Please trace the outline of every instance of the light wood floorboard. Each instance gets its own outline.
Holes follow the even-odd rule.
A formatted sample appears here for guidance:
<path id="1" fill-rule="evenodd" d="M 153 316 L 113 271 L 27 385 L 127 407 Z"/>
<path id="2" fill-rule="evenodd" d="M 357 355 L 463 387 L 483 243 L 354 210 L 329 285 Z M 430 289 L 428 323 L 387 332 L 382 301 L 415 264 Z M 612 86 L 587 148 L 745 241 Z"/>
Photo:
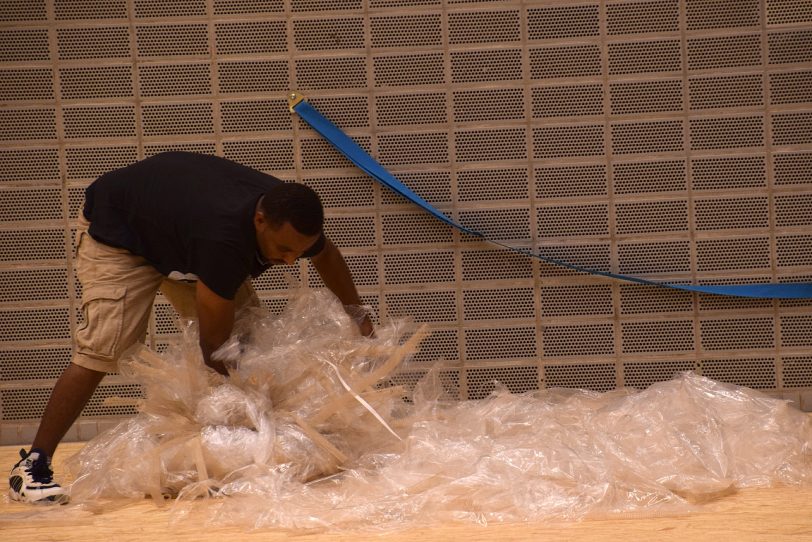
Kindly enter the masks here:
<path id="1" fill-rule="evenodd" d="M 64 513 L 52 518 L 48 512 L 49 507 L 38 507 L 12 502 L 5 495 L 0 501 L 0 540 L 72 541 L 109 540 L 116 542 L 139 540 L 205 541 L 239 540 L 288 541 L 305 542 L 316 540 L 360 542 L 370 540 L 384 540 L 388 542 L 415 542 L 461 540 L 468 542 L 493 541 L 505 542 L 525 540 L 615 542 L 620 540 L 741 541 L 789 540 L 796 541 L 812 541 L 812 488 L 777 488 L 744 490 L 703 505 L 701 512 L 684 516 L 645 518 L 616 518 L 568 523 L 543 523 L 478 526 L 466 524 L 448 525 L 430 529 L 413 529 L 383 535 L 364 533 L 300 533 L 268 530 L 248 532 L 232 528 L 214 528 L 186 521 L 175 525 L 170 524 L 168 507 L 158 508 L 148 499 L 103 514 L 65 519 Z M 82 447 L 82 443 L 65 443 L 60 446 L 55 459 L 56 478 L 64 480 L 61 462 Z M 16 461 L 19 447 L 0 447 L 0 466 L 9 469 Z M 7 492 L 7 481 L 2 486 Z"/>

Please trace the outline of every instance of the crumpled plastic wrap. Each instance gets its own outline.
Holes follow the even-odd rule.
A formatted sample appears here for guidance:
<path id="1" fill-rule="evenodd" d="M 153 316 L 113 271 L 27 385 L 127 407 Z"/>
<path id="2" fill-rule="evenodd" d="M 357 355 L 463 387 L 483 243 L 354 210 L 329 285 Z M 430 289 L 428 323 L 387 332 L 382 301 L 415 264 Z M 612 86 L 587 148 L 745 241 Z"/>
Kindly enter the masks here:
<path id="1" fill-rule="evenodd" d="M 295 293 L 285 312 L 277 318 L 253 312 L 242 317 L 233 336 L 218 354 L 227 361 L 231 377 L 225 378 L 203 367 L 191 324 L 183 345 L 163 355 L 136 351 L 122 369 L 142 384 L 146 395 L 138 415 L 92 440 L 69 463 L 77 478 L 71 489 L 72 503 L 95 503 L 106 499 L 175 496 L 176 518 L 201 516 L 210 523 L 258 528 L 345 530 L 387 530 L 436 525 L 445 521 L 508 522 L 587 518 L 619 513 L 645 515 L 683 513 L 702 501 L 724 496 L 738 488 L 812 483 L 812 419 L 787 403 L 743 387 L 718 383 L 690 372 L 640 391 L 626 389 L 603 393 L 555 388 L 514 396 L 499 386 L 487 400 L 444 402 L 442 379 L 433 371 L 411 392 L 411 403 L 401 400 L 406 390 L 369 387 L 397 367 L 420 340 L 419 332 L 406 340 L 403 322 L 377 328 L 375 339 L 362 338 L 340 304 L 327 292 L 303 289 Z"/>
<path id="2" fill-rule="evenodd" d="M 300 290 L 280 317 L 269 317 L 264 311 L 249 309 L 240 316 L 231 339 L 214 354 L 224 360 L 231 374 L 227 378 L 205 367 L 197 342 L 196 327 L 192 321 L 185 322 L 183 343 L 161 356 L 140 345 L 123 356 L 119 370 L 142 385 L 145 398 L 139 405 L 139 414 L 92 440 L 67 466 L 78 476 L 71 489 L 73 501 L 83 502 L 106 497 L 140 497 L 147 493 L 159 502 L 166 496 L 175 496 L 191 486 L 207 494 L 215 491 L 215 482 L 242 468 L 256 466 L 270 468 L 299 483 L 334 474 L 345 464 L 366 452 L 400 440 L 392 425 L 397 411 L 404 408 L 402 388 L 374 389 L 375 384 L 399 366 L 423 335 L 420 331 L 402 342 L 404 321 L 380 328 L 373 340 L 363 337 L 340 303 L 328 291 Z"/>

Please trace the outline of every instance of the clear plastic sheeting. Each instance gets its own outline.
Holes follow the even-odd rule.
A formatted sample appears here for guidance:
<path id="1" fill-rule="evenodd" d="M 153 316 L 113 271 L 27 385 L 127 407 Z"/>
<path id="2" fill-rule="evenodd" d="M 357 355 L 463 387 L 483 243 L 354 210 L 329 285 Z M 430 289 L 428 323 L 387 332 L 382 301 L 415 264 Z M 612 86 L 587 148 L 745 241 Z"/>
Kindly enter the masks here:
<path id="1" fill-rule="evenodd" d="M 244 314 L 231 340 L 219 353 L 232 374 L 226 379 L 203 366 L 191 324 L 183 345 L 162 355 L 142 350 L 133 353 L 121 368 L 145 387 L 139 414 L 93 440 L 69 462 L 77 478 L 71 489 L 72 502 L 88 508 L 111 499 L 176 496 L 175 517 L 202 517 L 214 524 L 293 529 L 356 530 L 392 530 L 456 521 L 487 523 L 586 518 L 621 513 L 643 515 L 683 513 L 702 501 L 723 497 L 739 488 L 812 483 L 812 420 L 789 404 L 743 387 L 718 383 L 689 372 L 641 391 L 619 390 L 606 393 L 553 389 L 513 396 L 500 386 L 487 400 L 448 402 L 439 373 L 432 372 L 412 390 L 380 386 L 387 375 L 399 368 L 423 336 L 420 330 L 409 335 L 403 322 L 379 327 L 374 338 L 363 338 L 338 302 L 324 291 L 299 290 L 279 318 L 256 313 Z"/>

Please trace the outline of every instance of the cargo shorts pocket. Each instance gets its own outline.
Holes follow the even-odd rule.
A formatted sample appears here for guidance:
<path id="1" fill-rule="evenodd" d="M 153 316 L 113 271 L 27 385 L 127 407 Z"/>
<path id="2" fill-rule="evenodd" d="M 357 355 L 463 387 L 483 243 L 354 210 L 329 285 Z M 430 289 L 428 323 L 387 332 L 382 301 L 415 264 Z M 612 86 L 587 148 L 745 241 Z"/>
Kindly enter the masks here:
<path id="1" fill-rule="evenodd" d="M 93 356 L 112 360 L 115 358 L 123 326 L 125 286 L 92 286 L 83 290 L 82 299 L 82 310 L 84 317 L 84 322 L 77 331 L 75 336 L 77 352 Z"/>

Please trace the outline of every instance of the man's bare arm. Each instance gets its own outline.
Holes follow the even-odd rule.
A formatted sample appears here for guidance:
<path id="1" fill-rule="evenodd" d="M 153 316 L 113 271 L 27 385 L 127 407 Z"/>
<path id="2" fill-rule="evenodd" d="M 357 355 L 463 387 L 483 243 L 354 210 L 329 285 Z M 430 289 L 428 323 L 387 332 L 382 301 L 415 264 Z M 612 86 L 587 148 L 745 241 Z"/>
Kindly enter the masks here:
<path id="1" fill-rule="evenodd" d="M 339 299 L 346 306 L 360 306 L 361 302 L 348 267 L 341 253 L 329 239 L 325 239 L 325 246 L 319 254 L 311 257 L 311 261 L 325 284 Z M 374 331 L 372 323 L 367 315 L 358 323 L 361 333 L 365 336 L 370 336 Z"/>
<path id="2" fill-rule="evenodd" d="M 227 371 L 222 361 L 211 360 L 211 354 L 229 338 L 234 324 L 234 301 L 223 298 L 208 288 L 203 282 L 198 280 L 196 290 L 196 304 L 199 324 L 200 338 L 200 345 L 204 360 L 207 365 L 222 374 L 227 375 Z"/>

